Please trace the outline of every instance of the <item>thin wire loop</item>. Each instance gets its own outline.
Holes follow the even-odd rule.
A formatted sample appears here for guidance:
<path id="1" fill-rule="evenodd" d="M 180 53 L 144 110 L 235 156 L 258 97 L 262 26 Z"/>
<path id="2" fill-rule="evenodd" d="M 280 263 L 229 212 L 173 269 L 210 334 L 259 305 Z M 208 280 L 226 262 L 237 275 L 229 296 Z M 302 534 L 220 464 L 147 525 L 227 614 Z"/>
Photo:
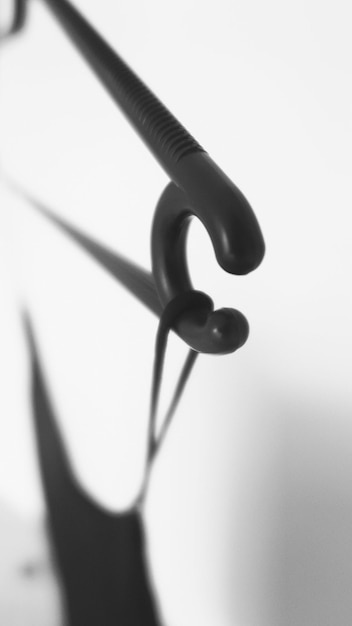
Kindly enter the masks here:
<path id="1" fill-rule="evenodd" d="M 153 460 L 163 440 L 177 406 L 186 383 L 197 356 L 198 352 L 190 349 L 182 370 L 172 399 L 163 422 L 163 425 L 158 438 L 156 434 L 156 422 L 158 406 L 162 380 L 163 369 L 167 345 L 167 341 L 169 332 L 174 326 L 180 316 L 189 311 L 203 310 L 205 305 L 209 304 L 209 297 L 201 291 L 188 291 L 177 296 L 166 305 L 161 315 L 157 333 L 155 348 L 155 355 L 152 384 L 149 429 L 149 449 L 148 458 L 150 462 Z"/>
<path id="2" fill-rule="evenodd" d="M 154 363 L 151 390 L 150 413 L 149 417 L 147 457 L 145 474 L 143 484 L 139 495 L 136 501 L 136 506 L 140 507 L 144 502 L 147 491 L 152 466 L 164 440 L 185 387 L 199 353 L 192 349 L 189 350 L 183 366 L 170 403 L 163 420 L 159 434 L 156 433 L 156 423 L 159 399 L 162 383 L 163 370 L 169 333 L 174 327 L 179 317 L 187 311 L 202 311 L 206 305 L 209 305 L 209 297 L 202 292 L 193 290 L 178 295 L 166 305 L 161 315 L 156 337 Z"/>

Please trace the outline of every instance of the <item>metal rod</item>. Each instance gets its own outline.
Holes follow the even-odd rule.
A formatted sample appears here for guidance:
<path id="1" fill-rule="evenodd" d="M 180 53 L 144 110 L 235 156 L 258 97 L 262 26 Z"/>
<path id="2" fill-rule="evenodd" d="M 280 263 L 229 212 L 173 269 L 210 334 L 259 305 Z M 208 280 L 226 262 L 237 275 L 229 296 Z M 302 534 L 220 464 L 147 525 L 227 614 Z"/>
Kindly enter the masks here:
<path id="1" fill-rule="evenodd" d="M 201 147 L 190 134 L 151 91 L 83 16 L 79 11 L 66 0 L 43 0 L 55 16 L 71 40 L 84 56 L 95 73 L 163 167 L 172 175 L 173 167 L 179 160 L 188 154 L 203 151 Z"/>
<path id="2" fill-rule="evenodd" d="M 43 0 L 137 131 L 173 181 L 166 188 L 158 204 L 154 219 L 152 233 L 152 278 L 125 259 L 119 262 L 119 272 L 130 288 L 142 301 L 151 299 L 154 312 L 160 311 L 167 303 L 179 294 L 193 289 L 188 272 L 185 241 L 190 216 L 195 215 L 201 220 L 211 238 L 218 263 L 225 271 L 235 274 L 245 274 L 256 269 L 263 259 L 265 248 L 263 237 L 255 215 L 248 202 L 242 193 L 193 138 L 100 35 L 68 0 Z M 177 332 L 194 350 L 220 354 L 234 351 L 246 342 L 248 335 L 248 322 L 238 310 L 226 308 L 215 311 L 207 306 L 201 316 L 187 311 L 184 318 L 177 321 Z M 84 234 L 75 232 L 58 218 L 53 220 L 111 271 L 112 258 L 98 244 L 89 242 Z M 153 293 L 157 292 L 157 296 L 150 296 L 152 283 Z"/>

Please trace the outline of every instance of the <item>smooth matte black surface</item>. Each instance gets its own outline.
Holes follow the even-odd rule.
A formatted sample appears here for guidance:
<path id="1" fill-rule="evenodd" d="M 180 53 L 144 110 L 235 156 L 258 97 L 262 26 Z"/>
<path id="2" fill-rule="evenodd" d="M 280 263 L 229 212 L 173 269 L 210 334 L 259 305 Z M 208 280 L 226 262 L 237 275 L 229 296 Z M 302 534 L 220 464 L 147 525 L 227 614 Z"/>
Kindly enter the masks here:
<path id="1" fill-rule="evenodd" d="M 159 298 L 164 305 L 177 295 L 192 290 L 187 265 L 185 241 L 189 216 L 194 215 L 200 219 L 209 233 L 218 262 L 225 271 L 236 274 L 245 274 L 256 269 L 263 259 L 265 249 L 264 242 L 258 222 L 248 202 L 241 192 L 212 160 L 195 140 L 88 22 L 67 0 L 43 0 L 57 18 L 71 40 L 84 56 L 96 74 L 172 180 L 161 197 L 155 216 L 152 235 L 152 267 Z M 201 317 L 189 314 L 178 325 L 178 332 L 192 349 L 202 352 L 220 354 L 232 352 L 242 346 L 248 338 L 249 326 L 244 315 L 235 309 L 225 308 L 218 311 L 204 311 Z"/>
<path id="2" fill-rule="evenodd" d="M 164 307 L 173 297 L 194 289 L 189 280 L 186 253 L 186 234 L 190 216 L 195 216 L 202 221 L 210 236 L 218 263 L 225 271 L 236 274 L 245 274 L 257 268 L 264 255 L 265 247 L 259 224 L 246 198 L 189 133 L 75 7 L 67 0 L 43 0 L 114 100 L 170 177 L 173 183 L 167 186 L 159 202 L 155 216 L 152 234 L 152 267 L 158 299 Z M 242 346 L 248 338 L 249 328 L 247 320 L 239 311 L 227 307 L 214 312 L 212 307 L 201 314 L 189 312 L 178 323 L 177 332 L 191 348 L 200 352 L 220 354 L 232 352 Z M 140 299 L 145 300 L 144 287 Z"/>
<path id="3" fill-rule="evenodd" d="M 159 299 L 152 273 L 146 271 L 122 256 L 110 250 L 58 216 L 51 210 L 16 185 L 11 183 L 11 188 L 21 195 L 31 206 L 69 237 L 103 268 L 106 270 L 155 314 L 160 317 L 166 305 L 174 298 L 194 291 L 188 276 L 188 271 L 183 259 L 185 240 L 186 229 L 180 230 L 179 240 L 169 239 L 166 226 L 166 231 L 156 243 L 156 248 L 165 241 L 166 246 L 165 251 L 167 256 L 164 261 L 163 250 L 158 253 L 159 262 L 154 272 L 156 277 L 161 276 L 161 291 L 165 262 L 178 263 L 178 272 L 174 272 L 171 266 L 170 279 L 166 284 L 166 288 L 172 287 L 167 293 L 163 303 Z M 241 313 L 233 309 L 221 309 L 215 312 L 212 300 L 206 296 L 201 307 L 199 301 L 193 309 L 189 308 L 173 322 L 172 329 L 197 352 L 224 353 L 233 351 L 240 347 L 247 339 L 249 330 L 247 321 Z M 159 203 L 157 214 L 161 211 L 170 214 L 171 221 L 181 205 L 178 201 L 179 189 L 172 183 L 168 189 L 167 207 Z M 175 192 L 177 204 L 173 205 L 171 195 Z M 176 282 L 179 276 L 183 276 L 184 284 Z M 177 259 L 178 245 L 181 249 L 181 258 Z M 187 215 L 183 226 L 187 226 Z"/>

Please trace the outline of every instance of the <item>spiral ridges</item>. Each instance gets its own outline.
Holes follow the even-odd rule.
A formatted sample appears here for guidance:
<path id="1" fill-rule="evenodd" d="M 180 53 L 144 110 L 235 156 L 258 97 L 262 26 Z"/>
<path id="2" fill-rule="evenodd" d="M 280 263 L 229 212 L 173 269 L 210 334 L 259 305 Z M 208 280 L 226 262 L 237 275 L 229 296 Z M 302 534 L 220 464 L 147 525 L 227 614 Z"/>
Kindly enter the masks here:
<path id="1" fill-rule="evenodd" d="M 130 116 L 138 126 L 145 137 L 169 159 L 173 159 L 177 162 L 187 154 L 204 150 L 199 144 L 160 101 L 119 57 L 119 63 L 114 66 L 113 77 L 119 87 L 120 97 L 125 103 L 124 109 L 130 112 Z"/>
<path id="2" fill-rule="evenodd" d="M 142 137 L 162 162 L 172 162 L 176 163 L 187 154 L 204 151 L 200 145 L 109 45 L 104 40 L 75 8 L 66 0 L 44 0 L 56 15 L 75 44 L 83 53 L 95 72 Z"/>

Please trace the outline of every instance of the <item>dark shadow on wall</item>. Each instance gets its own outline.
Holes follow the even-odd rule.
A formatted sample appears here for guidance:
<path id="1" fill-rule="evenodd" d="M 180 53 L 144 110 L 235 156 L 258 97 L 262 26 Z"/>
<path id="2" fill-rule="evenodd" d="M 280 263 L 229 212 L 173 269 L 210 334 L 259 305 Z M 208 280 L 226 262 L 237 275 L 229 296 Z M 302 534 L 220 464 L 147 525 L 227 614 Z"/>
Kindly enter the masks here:
<path id="1" fill-rule="evenodd" d="M 161 626 L 147 566 L 143 516 L 137 508 L 118 514 L 111 513 L 98 505 L 77 484 L 68 460 L 49 399 L 30 323 L 27 318 L 26 323 L 27 338 L 31 359 L 33 412 L 40 468 L 48 514 L 52 541 L 62 586 L 68 626 L 114 626 L 118 624 L 122 626 Z"/>
<path id="2" fill-rule="evenodd" d="M 329 402 L 292 394 L 288 390 L 282 396 L 266 394 L 262 399 L 261 411 L 256 407 L 252 440 L 245 442 L 250 450 L 254 444 L 262 447 L 264 433 L 273 432 L 277 457 L 274 470 L 268 473 L 267 482 L 278 481 L 274 496 L 269 502 L 259 492 L 257 482 L 243 478 L 250 495 L 241 512 L 238 508 L 230 513 L 233 520 L 241 513 L 244 530 L 234 549 L 229 525 L 221 540 L 228 545 L 229 562 L 224 563 L 233 599 L 230 603 L 232 615 L 238 615 L 238 597 L 242 594 L 238 587 L 235 570 L 246 566 L 249 595 L 242 615 L 256 617 L 246 622 L 266 626 L 349 626 L 352 614 L 352 402 L 338 402 L 331 393 Z M 65 593 L 69 626 L 127 624 L 160 625 L 153 589 L 150 582 L 146 554 L 143 519 L 137 508 L 120 515 L 109 513 L 92 501 L 76 483 L 66 455 L 49 401 L 33 338 L 29 341 L 32 360 L 34 413 L 42 475 L 57 556 Z M 244 549 L 239 558 L 237 547 L 243 537 L 243 544 L 264 543 L 270 533 L 272 540 L 265 553 L 265 562 L 251 547 Z M 276 532 L 263 533 L 261 523 L 266 517 Z M 253 464 L 258 475 L 262 472 L 262 463 L 253 452 Z M 252 503 L 259 500 L 260 515 L 254 517 Z M 265 588 L 265 572 L 267 564 L 267 578 L 273 576 L 272 584 Z M 264 451 L 264 456 L 274 454 L 271 442 Z M 258 563 L 262 571 L 252 583 Z M 269 605 L 266 617 L 262 609 L 266 601 Z M 258 390 L 257 407 L 261 404 Z M 267 591 L 271 586 L 269 599 Z"/>
<path id="3" fill-rule="evenodd" d="M 281 615 L 277 622 L 285 626 L 348 626 L 352 619 L 352 404 L 341 406 L 341 400 L 333 406 L 314 403 L 301 404 L 297 402 L 285 421 L 283 440 L 282 471 L 281 548 L 279 552 L 280 565 L 279 606 Z"/>

